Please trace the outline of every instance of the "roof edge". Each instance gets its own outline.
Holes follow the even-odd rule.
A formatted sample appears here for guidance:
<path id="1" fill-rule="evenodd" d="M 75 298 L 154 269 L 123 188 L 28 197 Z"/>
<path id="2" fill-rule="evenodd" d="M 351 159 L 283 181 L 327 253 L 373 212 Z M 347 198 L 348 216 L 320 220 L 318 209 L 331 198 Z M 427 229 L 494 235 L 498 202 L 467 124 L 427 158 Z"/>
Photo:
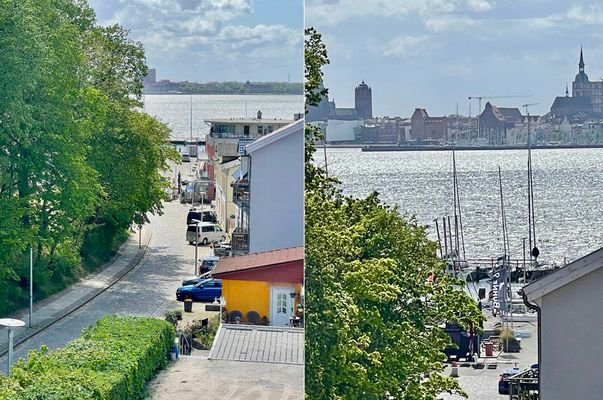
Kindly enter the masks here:
<path id="1" fill-rule="evenodd" d="M 274 142 L 290 135 L 297 131 L 299 129 L 303 130 L 304 119 L 302 118 L 289 124 L 276 130 L 271 133 L 260 138 L 248 144 L 246 147 L 247 152 L 250 153 L 258 150 Z"/>
<path id="2" fill-rule="evenodd" d="M 536 281 L 529 284 L 522 289 L 528 297 L 532 301 L 540 298 L 576 280 L 581 278 L 598 269 L 603 267 L 603 247 L 602 247 L 570 263 L 556 271 Z"/>

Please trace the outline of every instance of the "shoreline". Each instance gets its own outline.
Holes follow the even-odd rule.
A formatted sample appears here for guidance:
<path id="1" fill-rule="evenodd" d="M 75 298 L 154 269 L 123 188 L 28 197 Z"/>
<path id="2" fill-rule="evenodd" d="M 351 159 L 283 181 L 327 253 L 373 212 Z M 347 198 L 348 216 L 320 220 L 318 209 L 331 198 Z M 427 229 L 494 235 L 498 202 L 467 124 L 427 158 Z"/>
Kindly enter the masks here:
<path id="1" fill-rule="evenodd" d="M 479 146 L 461 145 L 457 146 L 447 145 L 438 146 L 428 145 L 406 146 L 390 145 L 377 145 L 355 144 L 327 144 L 326 147 L 330 149 L 344 148 L 345 149 L 361 149 L 362 152 L 373 152 L 396 151 L 404 152 L 413 151 L 449 151 L 453 150 L 466 151 L 501 150 L 527 150 L 529 146 L 525 145 L 491 146 Z M 582 149 L 603 148 L 603 144 L 590 144 L 580 145 L 572 144 L 552 145 L 540 144 L 531 146 L 531 150 L 546 149 Z"/>

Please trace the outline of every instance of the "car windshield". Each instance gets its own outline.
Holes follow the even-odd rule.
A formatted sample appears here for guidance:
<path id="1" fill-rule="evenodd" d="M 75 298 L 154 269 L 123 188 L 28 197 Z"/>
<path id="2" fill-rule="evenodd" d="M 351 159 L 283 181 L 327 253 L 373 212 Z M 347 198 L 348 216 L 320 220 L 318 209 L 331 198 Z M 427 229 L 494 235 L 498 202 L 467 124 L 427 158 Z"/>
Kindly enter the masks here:
<path id="1" fill-rule="evenodd" d="M 194 286 L 198 287 L 201 287 L 208 283 L 212 281 L 212 279 L 206 279 L 201 281 Z"/>
<path id="2" fill-rule="evenodd" d="M 212 267 L 216 265 L 218 261 L 217 260 L 209 259 L 204 259 L 202 263 L 203 266 Z"/>

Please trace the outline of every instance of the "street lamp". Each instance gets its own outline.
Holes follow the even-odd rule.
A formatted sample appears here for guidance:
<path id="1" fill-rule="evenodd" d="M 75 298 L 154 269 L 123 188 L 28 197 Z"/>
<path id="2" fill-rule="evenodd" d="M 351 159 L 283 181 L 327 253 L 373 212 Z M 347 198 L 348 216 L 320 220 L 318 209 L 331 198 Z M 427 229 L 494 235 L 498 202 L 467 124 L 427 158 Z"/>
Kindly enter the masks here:
<path id="1" fill-rule="evenodd" d="M 13 361 L 13 328 L 17 327 L 21 327 L 25 325 L 25 322 L 17 319 L 8 318 L 0 319 L 0 326 L 4 326 L 8 327 L 8 349 L 7 372 L 7 376 L 10 377 L 10 371 L 11 365 Z"/>
<path id="2" fill-rule="evenodd" d="M 201 212 L 201 221 L 196 219 L 192 219 L 191 222 L 193 222 L 196 226 L 196 235 L 195 246 L 194 267 L 194 274 L 192 275 L 198 274 L 197 264 L 198 260 L 198 252 L 199 232 L 199 225 L 202 221 L 203 217 L 203 212 Z"/>

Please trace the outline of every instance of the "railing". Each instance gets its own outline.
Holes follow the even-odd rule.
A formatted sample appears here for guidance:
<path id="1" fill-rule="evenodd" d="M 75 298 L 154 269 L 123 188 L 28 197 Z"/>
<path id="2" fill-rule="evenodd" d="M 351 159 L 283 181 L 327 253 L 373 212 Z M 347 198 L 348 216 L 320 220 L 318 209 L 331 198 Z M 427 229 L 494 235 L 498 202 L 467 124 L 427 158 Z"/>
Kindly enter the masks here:
<path id="1" fill-rule="evenodd" d="M 231 234 L 231 247 L 233 253 L 238 254 L 247 253 L 249 250 L 249 233 L 247 229 L 242 229 L 237 227 Z"/>
<path id="2" fill-rule="evenodd" d="M 248 181 L 238 181 L 232 184 L 233 190 L 233 202 L 240 207 L 245 208 L 249 208 L 249 185 Z"/>

